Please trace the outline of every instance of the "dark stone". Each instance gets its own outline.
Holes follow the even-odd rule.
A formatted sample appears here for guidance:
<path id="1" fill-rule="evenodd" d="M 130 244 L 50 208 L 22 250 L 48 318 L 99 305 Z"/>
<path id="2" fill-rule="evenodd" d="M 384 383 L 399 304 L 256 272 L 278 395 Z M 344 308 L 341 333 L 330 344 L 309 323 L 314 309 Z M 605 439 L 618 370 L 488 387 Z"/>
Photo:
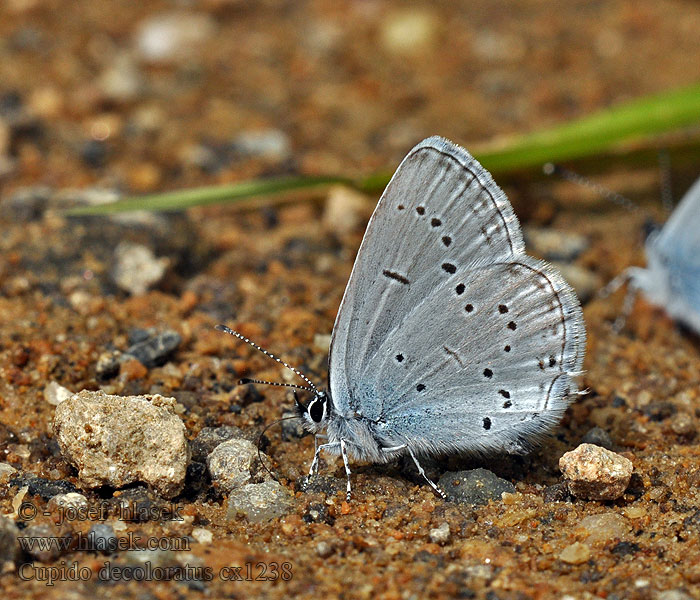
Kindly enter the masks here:
<path id="1" fill-rule="evenodd" d="M 107 144 L 103 141 L 92 139 L 84 143 L 80 151 L 80 158 L 89 167 L 96 169 L 104 167 L 107 161 L 108 151 Z"/>
<path id="2" fill-rule="evenodd" d="M 543 498 L 546 503 L 566 501 L 569 495 L 568 487 L 566 483 L 559 483 L 548 486 L 544 489 Z"/>
<path id="3" fill-rule="evenodd" d="M 112 526 L 104 523 L 97 523 L 92 525 L 87 535 L 88 545 L 90 550 L 107 555 L 115 553 L 118 548 L 118 538 Z"/>
<path id="4" fill-rule="evenodd" d="M 26 474 L 10 479 L 9 484 L 13 486 L 21 487 L 28 486 L 28 494 L 34 496 L 38 495 L 44 500 L 48 500 L 56 495 L 74 492 L 78 492 L 78 490 L 71 482 L 64 480 L 49 480 L 30 474 Z"/>
<path id="5" fill-rule="evenodd" d="M 328 507 L 325 503 L 310 503 L 307 507 L 302 517 L 306 523 L 317 523 L 322 522 L 332 526 L 335 520 L 332 515 L 329 514 Z"/>
<path id="6" fill-rule="evenodd" d="M 614 445 L 610 436 L 607 431 L 599 427 L 593 427 L 582 437 L 581 443 L 587 443 L 596 445 L 605 448 L 609 450 L 613 450 Z"/>
<path id="7" fill-rule="evenodd" d="M 666 401 L 660 401 L 658 402 L 653 402 L 644 407 L 643 411 L 652 421 L 662 421 L 673 415 L 677 411 L 676 407 L 673 403 Z"/>
<path id="8" fill-rule="evenodd" d="M 338 491 L 346 492 L 346 480 L 340 478 L 318 475 L 307 476 L 297 479 L 297 489 L 305 493 L 323 493 L 329 495 L 335 495 Z"/>
<path id="9" fill-rule="evenodd" d="M 149 368 L 162 365 L 166 362 L 170 354 L 178 347 L 181 342 L 181 338 L 180 334 L 172 330 L 165 331 L 151 336 L 146 339 L 133 344 L 127 350 L 125 354 L 137 359 L 145 366 Z"/>
<path id="10" fill-rule="evenodd" d="M 485 505 L 491 500 L 500 500 L 503 492 L 515 493 L 515 486 L 507 480 L 500 478 L 493 473 L 485 469 L 478 469 L 456 472 L 447 472 L 440 478 L 438 485 L 447 495 L 449 501 L 466 504 L 479 505 Z"/>
<path id="11" fill-rule="evenodd" d="M 170 505 L 150 490 L 142 486 L 138 486 L 123 491 L 119 496 L 114 499 L 118 512 L 118 516 L 121 520 L 138 522 L 151 521 L 159 521 L 179 518 L 170 511 Z"/>
<path id="12" fill-rule="evenodd" d="M 302 438 L 310 434 L 304 428 L 301 420 L 295 413 L 289 412 L 285 412 L 282 416 L 283 420 L 281 421 L 282 439 L 288 441 Z M 289 418 L 291 417 L 298 417 L 296 418 Z"/>
<path id="13" fill-rule="evenodd" d="M 624 556 L 634 554 L 640 551 L 640 547 L 638 544 L 630 542 L 622 541 L 614 546 L 611 551 L 614 555 L 620 556 Z"/>

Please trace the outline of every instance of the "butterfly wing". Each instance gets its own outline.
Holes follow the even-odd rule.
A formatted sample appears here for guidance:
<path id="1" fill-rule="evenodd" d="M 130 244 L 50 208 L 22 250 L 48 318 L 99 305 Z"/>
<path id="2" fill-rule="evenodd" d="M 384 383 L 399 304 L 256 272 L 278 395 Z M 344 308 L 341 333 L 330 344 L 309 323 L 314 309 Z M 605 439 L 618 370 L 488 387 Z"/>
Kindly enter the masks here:
<path id="1" fill-rule="evenodd" d="M 647 252 L 651 254 L 650 261 L 655 260 L 662 265 L 668 276 L 670 305 L 666 307 L 671 316 L 687 323 L 700 332 L 700 179 L 698 179 L 684 196 L 659 234 L 648 246 Z"/>
<path id="2" fill-rule="evenodd" d="M 408 433 L 416 440 L 423 439 L 416 429 L 422 414 L 428 438 L 436 438 L 433 427 L 454 429 L 456 418 L 466 434 L 479 434 L 475 419 L 500 399 L 487 396 L 483 372 L 487 368 L 504 374 L 517 352 L 526 352 L 525 336 L 552 332 L 546 345 L 531 340 L 531 377 L 526 366 L 512 368 L 521 380 L 516 391 L 525 398 L 526 390 L 544 390 L 519 407 L 546 413 L 545 422 L 558 418 L 569 383 L 567 373 L 580 370 L 584 344 L 581 311 L 572 290 L 549 267 L 525 256 L 521 232 L 509 202 L 490 176 L 466 151 L 441 138 L 429 138 L 415 147 L 401 163 L 375 209 L 359 251 L 333 331 L 330 358 L 330 388 L 336 410 L 347 417 L 356 412 L 384 424 L 389 440 Z M 501 321 L 489 321 L 483 305 L 492 304 L 497 308 L 509 302 L 510 316 L 522 319 L 514 331 L 504 330 Z M 543 289 L 531 306 L 543 316 L 533 314 L 526 327 L 522 314 L 531 304 L 517 304 L 533 289 Z M 554 353 L 557 366 L 541 370 L 538 361 Z M 513 417 L 509 423 L 518 434 L 528 434 L 528 427 Z M 493 447 L 462 438 L 461 447 Z M 503 351 L 508 339 L 519 340 L 508 352 Z M 554 295 L 560 306 L 544 310 Z M 473 371 L 478 363 L 482 375 L 474 380 Z M 502 280 L 510 271 L 520 274 Z M 492 419 L 492 433 L 498 431 Z"/>

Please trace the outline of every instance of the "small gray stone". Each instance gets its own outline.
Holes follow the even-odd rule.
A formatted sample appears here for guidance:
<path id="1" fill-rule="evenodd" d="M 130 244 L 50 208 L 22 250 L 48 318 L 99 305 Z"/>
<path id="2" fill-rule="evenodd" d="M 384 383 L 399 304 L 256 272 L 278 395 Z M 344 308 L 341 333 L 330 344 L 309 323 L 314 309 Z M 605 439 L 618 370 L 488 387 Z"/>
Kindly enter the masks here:
<path id="1" fill-rule="evenodd" d="M 275 481 L 268 481 L 258 484 L 248 484 L 230 493 L 227 505 L 227 518 L 232 521 L 239 515 L 243 515 L 251 522 L 262 522 L 274 519 L 288 513 L 293 505 L 293 498 L 288 490 Z"/>
<path id="2" fill-rule="evenodd" d="M 154 395 L 121 397 L 85 390 L 60 403 L 56 409 L 53 425 L 54 435 L 66 459 L 78 468 L 80 484 L 90 488 L 105 485 L 120 487 L 138 481 L 150 484 L 164 497 L 173 497 L 180 492 L 184 484 L 189 454 L 184 425 L 174 411 L 175 399 Z"/>
<path id="3" fill-rule="evenodd" d="M 0 516 L 0 568 L 4 562 L 16 562 L 19 557 L 19 546 L 17 538 L 19 531 L 17 527 L 13 521 L 1 515 Z"/>
<path id="4" fill-rule="evenodd" d="M 298 415 L 293 412 L 284 412 L 281 418 L 286 419 L 281 422 L 282 438 L 286 441 L 293 439 L 300 439 L 309 434 L 304 428 L 301 419 L 295 418 L 289 418 L 294 417 Z"/>
<path id="5" fill-rule="evenodd" d="M 443 544 L 447 543 L 450 539 L 450 530 L 448 522 L 444 522 L 438 527 L 430 530 L 429 534 L 430 540 L 434 543 L 439 544 Z"/>
<path id="6" fill-rule="evenodd" d="M 232 150 L 234 154 L 238 154 L 244 157 L 256 157 L 278 162 L 285 160 L 291 155 L 291 144 L 287 135 L 282 131 L 274 129 L 254 131 L 246 131 L 239 134 L 232 142 Z"/>
<path id="7" fill-rule="evenodd" d="M 173 330 L 164 330 L 166 331 L 154 334 L 147 338 L 132 345 L 127 349 L 123 358 L 133 357 L 140 361 L 143 365 L 149 368 L 164 364 L 169 356 L 180 344 L 182 339 L 179 333 Z"/>
<path id="8" fill-rule="evenodd" d="M 242 439 L 231 439 L 218 445 L 207 457 L 207 466 L 212 479 L 223 491 L 228 492 L 251 482 L 252 474 L 257 458 L 257 449 L 250 441 Z"/>
<path id="9" fill-rule="evenodd" d="M 575 497 L 592 500 L 613 500 L 618 498 L 623 494 L 629 483 L 633 468 L 632 462 L 628 459 L 607 449 L 591 444 L 581 444 L 574 450 L 566 453 L 559 459 L 559 466 L 568 485 L 570 491 Z"/>
<path id="10" fill-rule="evenodd" d="M 150 563 L 152 568 L 158 567 L 162 568 L 177 565 L 176 553 L 171 550 L 151 549 L 133 549 L 127 551 L 123 554 L 126 564 L 133 566 L 141 566 Z"/>
<path id="11" fill-rule="evenodd" d="M 50 562 L 56 560 L 64 552 L 69 551 L 70 540 L 70 536 L 59 536 L 54 528 L 47 524 L 38 524 L 27 527 L 21 532 L 21 536 L 25 539 L 26 544 L 24 549 L 33 558 L 41 562 Z"/>
<path id="12" fill-rule="evenodd" d="M 226 441 L 237 438 L 243 438 L 243 433 L 240 428 L 233 426 L 222 426 L 218 427 L 206 427 L 202 428 L 197 436 L 191 443 L 192 460 L 203 462 L 206 461 L 207 457 L 217 446 Z"/>
<path id="13" fill-rule="evenodd" d="M 607 431 L 599 427 L 593 427 L 582 438 L 582 443 L 593 444 L 609 450 L 613 450 L 613 442 Z"/>
<path id="14" fill-rule="evenodd" d="M 438 485 L 448 495 L 448 500 L 459 503 L 478 505 L 485 505 L 491 500 L 500 500 L 503 493 L 515 493 L 515 486 L 506 480 L 498 477 L 493 473 L 483 468 L 457 472 L 446 472 L 440 479 Z"/>
<path id="15" fill-rule="evenodd" d="M 118 538 L 112 526 L 105 523 L 95 523 L 90 529 L 87 536 L 89 549 L 107 555 L 115 553 L 118 548 Z"/>

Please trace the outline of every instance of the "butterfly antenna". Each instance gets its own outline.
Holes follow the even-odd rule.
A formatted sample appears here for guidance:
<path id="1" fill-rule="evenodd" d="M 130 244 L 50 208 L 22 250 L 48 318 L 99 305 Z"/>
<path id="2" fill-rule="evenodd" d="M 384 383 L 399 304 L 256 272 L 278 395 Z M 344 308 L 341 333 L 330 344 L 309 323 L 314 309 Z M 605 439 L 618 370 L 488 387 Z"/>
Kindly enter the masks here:
<path id="1" fill-rule="evenodd" d="M 664 210 L 669 214 L 673 211 L 674 205 L 672 188 L 671 169 L 670 164 L 671 166 L 670 156 L 667 150 L 661 149 L 658 153 L 658 158 L 661 175 L 661 197 Z"/>
<path id="2" fill-rule="evenodd" d="M 258 456 L 260 463 L 263 467 L 274 480 L 280 482 L 276 476 L 265 464 L 262 457 L 261 446 L 263 437 L 265 433 L 269 428 L 286 420 L 295 419 L 300 418 L 296 415 L 284 417 L 274 421 L 265 426 L 261 432 L 258 437 L 257 444 L 257 448 Z"/>
<path id="3" fill-rule="evenodd" d="M 309 387 L 298 386 L 293 384 L 277 383 L 258 380 L 246 379 L 242 379 L 240 383 L 260 383 L 284 387 L 295 387 L 293 388 L 317 392 L 318 390 L 311 380 L 295 368 L 261 347 L 246 337 L 224 325 L 218 324 L 215 329 L 229 334 L 247 343 L 268 357 L 274 360 L 293 372 L 308 384 Z"/>
<path id="4" fill-rule="evenodd" d="M 639 205 L 628 198 L 601 185 L 593 181 L 582 175 L 556 164 L 550 162 L 543 165 L 543 172 L 547 175 L 557 175 L 568 181 L 591 189 L 604 198 L 633 213 L 637 213 L 640 209 Z"/>

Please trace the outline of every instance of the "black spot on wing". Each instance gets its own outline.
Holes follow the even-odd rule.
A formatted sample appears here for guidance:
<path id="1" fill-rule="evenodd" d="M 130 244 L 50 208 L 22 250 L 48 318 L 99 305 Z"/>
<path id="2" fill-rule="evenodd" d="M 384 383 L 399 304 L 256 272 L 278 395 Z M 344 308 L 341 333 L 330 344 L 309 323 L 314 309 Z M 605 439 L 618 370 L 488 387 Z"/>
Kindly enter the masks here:
<path id="1" fill-rule="evenodd" d="M 394 280 L 404 285 L 410 284 L 410 281 L 405 277 L 400 274 L 393 271 L 387 270 L 386 269 L 381 272 L 386 277 Z"/>

